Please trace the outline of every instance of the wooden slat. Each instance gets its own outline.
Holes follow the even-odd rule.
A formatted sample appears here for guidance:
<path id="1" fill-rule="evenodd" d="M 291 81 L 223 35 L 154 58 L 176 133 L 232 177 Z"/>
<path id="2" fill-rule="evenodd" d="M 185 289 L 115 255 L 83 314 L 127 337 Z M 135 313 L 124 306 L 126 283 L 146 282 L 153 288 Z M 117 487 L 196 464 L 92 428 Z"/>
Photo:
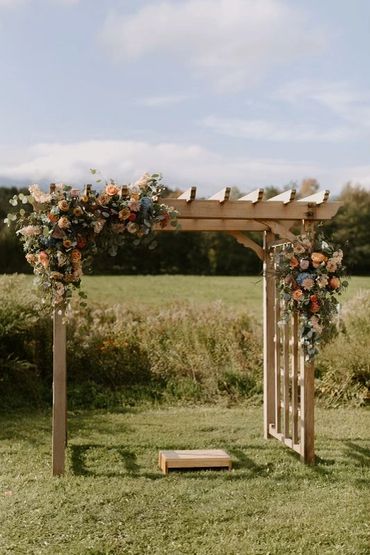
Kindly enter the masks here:
<path id="1" fill-rule="evenodd" d="M 52 438 L 52 469 L 53 475 L 60 475 L 64 473 L 65 457 L 65 446 L 67 434 L 66 419 L 66 330 L 66 326 L 64 322 L 64 309 L 60 310 L 54 310 L 53 319 L 53 414 L 52 419 L 53 423 Z"/>
<path id="2" fill-rule="evenodd" d="M 194 187 L 192 187 L 188 189 L 179 196 L 178 199 L 182 199 L 186 201 L 188 203 L 193 201 L 196 197 L 197 188 L 193 186 Z"/>
<path id="3" fill-rule="evenodd" d="M 298 443 L 299 434 L 298 425 L 298 382 L 299 360 L 299 315 L 295 312 L 292 317 L 293 321 L 292 328 L 292 337 L 293 341 L 292 348 L 292 413 L 292 437 L 294 443 Z"/>
<path id="4" fill-rule="evenodd" d="M 289 437 L 290 433 L 289 418 L 289 407 L 290 403 L 289 384 L 290 362 L 289 344 L 290 336 L 290 327 L 289 322 L 285 322 L 283 329 L 284 330 L 283 345 L 283 363 L 284 367 L 283 386 L 284 417 L 284 427 L 283 429 L 284 437 Z"/>
<path id="5" fill-rule="evenodd" d="M 275 417 L 275 397 L 274 393 L 275 383 L 275 375 L 274 368 L 275 360 L 274 337 L 275 332 L 274 307 L 276 286 L 273 260 L 270 256 L 270 244 L 276 238 L 272 232 L 264 232 L 264 239 L 263 292 L 263 308 L 264 312 L 263 327 L 263 333 L 264 341 L 263 345 L 264 359 L 264 432 L 265 438 L 269 438 L 269 426 L 274 423 Z"/>
<path id="6" fill-rule="evenodd" d="M 280 327 L 278 324 L 280 320 L 281 316 L 280 311 L 280 293 L 277 287 L 276 289 L 275 296 L 275 427 L 278 433 L 282 432 L 281 431 L 281 346 Z M 275 272 L 277 268 L 277 263 L 275 261 Z"/>
<path id="7" fill-rule="evenodd" d="M 238 199 L 238 201 L 248 201 L 253 203 L 254 204 L 261 201 L 263 197 L 264 193 L 264 189 L 259 188 L 249 193 Z"/>
<path id="8" fill-rule="evenodd" d="M 229 200 L 230 195 L 231 191 L 231 187 L 225 187 L 210 197 L 209 198 L 208 200 L 213 200 L 219 201 L 220 205 L 227 201 Z"/>
<path id="9" fill-rule="evenodd" d="M 328 201 L 330 195 L 330 191 L 328 190 L 323 190 L 306 197 L 298 200 L 297 202 L 303 202 L 314 203 L 318 205 L 319 205 Z"/>
<path id="10" fill-rule="evenodd" d="M 267 202 L 283 202 L 284 204 L 288 204 L 294 200 L 296 194 L 296 190 L 295 189 L 291 189 L 286 191 L 268 199 Z"/>
<path id="11" fill-rule="evenodd" d="M 188 232 L 193 231 L 239 231 L 239 232 L 246 231 L 265 231 L 269 229 L 265 223 L 253 220 L 246 220 L 238 219 L 240 220 L 228 219 L 211 219 L 203 218 L 183 219 L 180 214 L 178 221 L 180 227 L 180 231 Z M 162 229 L 159 224 L 154 228 L 158 231 L 170 232 L 175 230 L 175 228 L 168 226 Z"/>
<path id="12" fill-rule="evenodd" d="M 300 437 L 301 449 L 301 460 L 307 464 L 313 464 L 315 459 L 314 446 L 314 364 L 305 362 L 302 353 L 301 358 L 301 433 Z"/>
<path id="13" fill-rule="evenodd" d="M 308 213 L 312 213 L 312 220 L 324 220 L 331 219 L 337 212 L 343 203 L 339 202 L 328 202 L 317 206 L 313 212 L 312 208 L 312 204 L 308 203 L 295 201 L 290 203 L 263 201 L 256 203 L 236 201 L 230 200 L 223 204 L 218 203 L 211 200 L 196 200 L 190 203 L 185 200 L 172 198 L 163 199 L 169 207 L 171 206 L 180 212 L 181 219 L 194 218 L 198 218 L 211 219 L 215 218 L 236 219 L 243 219 L 285 221 L 295 221 L 309 218 Z"/>
<path id="14" fill-rule="evenodd" d="M 273 425 L 270 425 L 269 431 L 270 435 L 284 444 L 288 447 L 292 449 L 299 454 L 301 454 L 301 447 L 299 443 L 297 444 L 294 443 L 291 438 L 285 438 L 283 433 L 278 433 Z"/>

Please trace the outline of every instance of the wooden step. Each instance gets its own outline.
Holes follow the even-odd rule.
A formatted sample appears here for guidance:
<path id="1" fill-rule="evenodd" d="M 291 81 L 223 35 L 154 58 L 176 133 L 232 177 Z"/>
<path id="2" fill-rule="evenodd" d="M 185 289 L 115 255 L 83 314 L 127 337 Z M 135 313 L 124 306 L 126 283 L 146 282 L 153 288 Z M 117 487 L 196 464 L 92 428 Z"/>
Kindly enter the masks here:
<path id="1" fill-rule="evenodd" d="M 187 469 L 191 468 L 195 469 L 204 468 L 226 468 L 230 471 L 232 466 L 230 454 L 221 449 L 208 449 L 204 450 L 168 450 L 159 452 L 159 465 L 163 473 L 167 474 L 170 469 Z"/>

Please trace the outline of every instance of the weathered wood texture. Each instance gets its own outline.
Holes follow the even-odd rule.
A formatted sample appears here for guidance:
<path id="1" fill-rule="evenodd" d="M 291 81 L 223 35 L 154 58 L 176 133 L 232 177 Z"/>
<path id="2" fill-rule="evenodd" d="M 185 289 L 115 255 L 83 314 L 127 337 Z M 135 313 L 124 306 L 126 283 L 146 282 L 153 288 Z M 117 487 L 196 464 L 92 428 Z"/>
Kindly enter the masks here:
<path id="1" fill-rule="evenodd" d="M 65 449 L 67 434 L 67 403 L 66 380 L 66 326 L 64 320 L 64 309 L 54 310 L 53 319 L 53 337 L 54 341 L 53 348 L 53 385 L 52 444 L 52 469 L 53 475 L 60 475 L 64 473 L 65 459 Z"/>
<path id="2" fill-rule="evenodd" d="M 167 474 L 170 469 L 182 469 L 221 468 L 225 468 L 231 471 L 232 463 L 231 458 L 229 454 L 223 450 L 219 449 L 208 449 L 204 450 L 181 450 L 159 451 L 159 466 L 164 474 Z"/>
<path id="3" fill-rule="evenodd" d="M 274 308 L 276 287 L 275 282 L 274 261 L 270 251 L 270 245 L 275 237 L 271 232 L 264 232 L 264 253 L 263 276 L 263 310 L 264 314 L 263 323 L 263 341 L 264 363 L 264 432 L 265 438 L 269 438 L 269 425 L 274 423 L 275 399 L 274 393 L 275 377 L 274 369 L 275 367 L 275 349 L 274 345 L 275 325 L 275 313 Z"/>

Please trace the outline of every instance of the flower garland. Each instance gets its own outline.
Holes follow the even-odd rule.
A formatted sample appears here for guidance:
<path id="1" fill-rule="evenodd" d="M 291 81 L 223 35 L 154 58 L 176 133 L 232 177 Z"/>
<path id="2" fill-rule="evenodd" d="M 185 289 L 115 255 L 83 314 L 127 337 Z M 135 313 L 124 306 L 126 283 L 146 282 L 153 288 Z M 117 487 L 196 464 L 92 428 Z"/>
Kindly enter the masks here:
<path id="1" fill-rule="evenodd" d="M 288 321 L 292 312 L 298 312 L 301 324 L 301 339 L 306 360 L 312 360 L 318 352 L 318 346 L 320 342 L 328 337 L 335 317 L 338 313 L 338 306 L 339 302 L 337 298 L 348 285 L 348 282 L 343 279 L 345 269 L 342 264 L 343 253 L 340 249 L 336 250 L 334 246 L 325 240 L 322 235 L 314 239 L 309 233 L 298 237 L 294 243 L 287 243 L 276 255 L 276 265 L 279 281 L 280 297 L 283 302 L 283 321 Z"/>
<path id="2" fill-rule="evenodd" d="M 156 224 L 162 228 L 170 224 L 176 226 L 177 212 L 159 201 L 164 188 L 159 174 L 144 174 L 135 184 L 119 187 L 112 179 L 100 193 L 87 186 L 82 196 L 78 191 L 64 184 L 51 185 L 50 193 L 43 193 L 37 184 L 29 187 L 29 196 L 21 193 L 9 200 L 13 207 L 17 207 L 17 211 L 8 215 L 5 221 L 9 225 L 14 224 L 18 235 L 23 244 L 26 260 L 31 264 L 44 297 L 49 298 L 53 306 L 59 306 L 65 303 L 72 295 L 73 290 L 80 287 L 83 271 L 89 270 L 94 256 L 99 248 L 109 252 L 113 257 L 117 252 L 118 248 L 130 240 L 136 245 L 142 243 L 147 244 L 149 248 L 154 248 L 154 228 Z M 84 293 L 80 291 L 80 296 L 85 297 Z"/>

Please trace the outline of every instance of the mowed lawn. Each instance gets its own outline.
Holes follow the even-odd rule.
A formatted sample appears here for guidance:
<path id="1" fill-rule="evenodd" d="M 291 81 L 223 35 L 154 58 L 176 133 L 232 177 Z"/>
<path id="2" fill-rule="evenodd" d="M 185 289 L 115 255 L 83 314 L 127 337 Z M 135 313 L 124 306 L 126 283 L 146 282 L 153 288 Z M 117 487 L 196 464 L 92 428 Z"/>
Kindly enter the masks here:
<path id="1" fill-rule="evenodd" d="M 70 414 L 70 431 L 66 475 L 61 478 L 51 478 L 50 413 L 0 415 L 1 444 L 0 521 L 0 551 L 1 555 L 64 554 L 206 555 L 291 554 L 341 554 L 364 555 L 369 553 L 368 486 L 370 476 L 369 453 L 366 443 L 370 422 L 369 411 L 357 409 L 317 410 L 317 466 L 303 466 L 294 454 L 275 440 L 264 440 L 262 430 L 262 409 L 258 407 L 198 407 L 134 409 L 119 413 L 89 412 Z M 234 466 L 232 471 L 201 471 L 175 472 L 163 477 L 157 465 L 158 449 L 224 448 L 231 454 Z"/>

